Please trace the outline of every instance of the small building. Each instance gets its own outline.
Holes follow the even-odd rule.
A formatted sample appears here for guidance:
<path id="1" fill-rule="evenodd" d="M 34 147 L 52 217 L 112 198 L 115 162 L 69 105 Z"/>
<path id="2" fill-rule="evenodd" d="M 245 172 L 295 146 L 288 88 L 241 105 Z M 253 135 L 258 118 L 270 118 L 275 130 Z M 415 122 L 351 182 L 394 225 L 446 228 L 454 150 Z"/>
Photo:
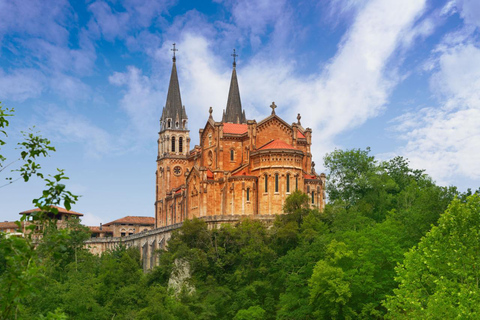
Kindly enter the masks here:
<path id="1" fill-rule="evenodd" d="M 154 228 L 155 222 L 155 218 L 151 217 L 139 216 L 128 216 L 121 218 L 105 224 L 101 227 L 109 227 L 112 233 L 113 237 L 122 237 L 150 230 Z"/>
<path id="2" fill-rule="evenodd" d="M 6 233 L 10 235 L 11 236 L 13 235 L 22 237 L 23 235 L 23 231 L 22 233 L 23 227 L 23 223 L 22 221 L 19 229 L 19 227 L 15 222 L 11 221 L 7 221 L 3 222 L 0 222 L 0 232 Z"/>
<path id="3" fill-rule="evenodd" d="M 99 227 L 95 226 L 88 226 L 89 229 L 91 234 L 91 238 L 106 238 L 111 237 L 113 236 L 113 232 L 111 228 L 107 226 L 105 226 L 100 223 L 100 225 Z"/>
<path id="4" fill-rule="evenodd" d="M 58 210 L 58 214 L 55 214 L 51 212 L 47 212 L 47 217 L 51 219 L 56 219 L 57 221 L 57 225 L 65 226 L 67 221 L 72 218 L 78 219 L 83 216 L 83 214 L 75 211 L 69 210 L 66 209 L 58 206 L 49 206 Z M 41 209 L 37 208 L 32 209 L 28 210 L 18 213 L 21 215 L 26 215 L 28 216 L 41 212 Z"/>

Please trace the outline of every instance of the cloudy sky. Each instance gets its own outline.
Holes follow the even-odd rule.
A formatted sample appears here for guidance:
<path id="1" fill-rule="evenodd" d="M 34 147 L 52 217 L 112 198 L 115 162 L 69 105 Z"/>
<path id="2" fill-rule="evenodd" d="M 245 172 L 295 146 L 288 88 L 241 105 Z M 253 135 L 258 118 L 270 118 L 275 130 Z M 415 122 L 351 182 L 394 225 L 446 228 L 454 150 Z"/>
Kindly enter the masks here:
<path id="1" fill-rule="evenodd" d="M 373 154 L 384 160 L 399 154 L 408 158 L 412 166 L 425 169 L 439 184 L 478 189 L 480 181 L 480 1 L 374 0 L 288 1 L 280 0 L 204 1 L 146 0 L 80 1 L 0 0 L 0 100 L 4 106 L 16 108 L 10 123 L 8 144 L 0 150 L 11 161 L 16 158 L 15 144 L 21 137 L 20 131 L 33 127 L 56 146 L 57 151 L 41 162 L 46 173 L 54 173 L 57 168 L 64 168 L 69 177 L 68 188 L 83 196 L 73 209 L 85 214 L 84 223 L 94 225 L 128 215 L 154 216 L 155 173 L 159 122 L 170 75 L 172 42 L 178 44 L 177 65 L 183 103 L 186 107 L 193 146 L 198 143 L 198 129 L 204 126 L 211 105 L 214 117 L 218 121 L 226 104 L 232 64 L 231 50 L 237 49 L 237 70 L 242 101 L 247 117 L 258 121 L 269 115 L 272 100 L 277 104 L 277 114 L 291 124 L 301 112 L 303 126 L 313 128 L 314 159 L 320 169 L 324 154 L 338 148 L 371 148 Z M 20 211 L 32 208 L 31 200 L 41 195 L 42 181 L 18 182 L 0 188 L 0 221 L 16 219 Z M 1 181 L 10 174 L 5 169 L 0 175 Z"/>

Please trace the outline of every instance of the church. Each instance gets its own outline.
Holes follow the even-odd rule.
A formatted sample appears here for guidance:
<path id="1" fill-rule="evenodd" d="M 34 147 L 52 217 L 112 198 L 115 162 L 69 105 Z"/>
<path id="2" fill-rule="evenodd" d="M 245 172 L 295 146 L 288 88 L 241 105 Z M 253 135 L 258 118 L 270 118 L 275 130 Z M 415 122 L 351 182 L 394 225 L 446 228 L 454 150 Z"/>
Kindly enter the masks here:
<path id="1" fill-rule="evenodd" d="M 284 201 L 294 190 L 301 190 L 309 195 L 311 207 L 323 209 L 325 197 L 325 175 L 315 173 L 311 154 L 312 130 L 301 125 L 299 113 L 296 121 L 290 124 L 278 116 L 275 111 L 276 105 L 272 102 L 270 115 L 259 121 L 247 119 L 245 112 L 242 107 L 236 69 L 235 52 L 231 79 L 227 102 L 221 121 L 214 121 L 211 107 L 204 127 L 199 130 L 199 144 L 190 149 L 190 132 L 188 128 L 187 108 L 182 103 L 174 48 L 173 62 L 166 101 L 160 120 L 156 177 L 155 228 L 160 228 L 183 222 L 188 219 L 212 216 L 249 216 L 282 214 Z"/>

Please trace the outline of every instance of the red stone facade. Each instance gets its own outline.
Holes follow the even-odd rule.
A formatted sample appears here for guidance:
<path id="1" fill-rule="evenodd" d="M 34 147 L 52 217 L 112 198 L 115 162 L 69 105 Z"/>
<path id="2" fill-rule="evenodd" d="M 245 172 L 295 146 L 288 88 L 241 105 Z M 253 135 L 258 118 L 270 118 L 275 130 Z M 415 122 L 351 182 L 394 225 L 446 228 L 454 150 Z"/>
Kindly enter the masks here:
<path id="1" fill-rule="evenodd" d="M 189 131 L 186 126 L 185 106 L 178 107 L 176 118 L 169 118 L 164 116 L 167 112 L 165 108 L 161 120 L 161 130 L 159 134 L 156 180 L 156 203 L 155 228 L 166 226 L 197 217 L 220 215 L 271 215 L 283 213 L 282 207 L 287 196 L 297 189 L 309 194 L 312 207 L 323 209 L 325 174 L 316 174 L 312 165 L 311 145 L 312 141 L 312 129 L 301 127 L 299 115 L 297 122 L 289 124 L 275 114 L 275 104 L 272 104 L 272 115 L 260 121 L 248 120 L 244 123 L 215 122 L 210 109 L 210 116 L 200 134 L 200 145 L 190 150 L 189 146 L 190 142 Z M 239 93 L 235 92 L 238 97 L 237 105 L 227 106 L 227 119 L 234 107 L 241 120 L 242 113 Z M 172 106 L 170 92 L 179 93 L 177 98 L 180 102 L 180 88 L 169 88 L 169 96 L 166 104 Z M 178 83 L 174 61 L 172 75 Z M 235 67 L 232 79 L 237 87 Z M 229 99 L 232 93 L 232 84 Z"/>

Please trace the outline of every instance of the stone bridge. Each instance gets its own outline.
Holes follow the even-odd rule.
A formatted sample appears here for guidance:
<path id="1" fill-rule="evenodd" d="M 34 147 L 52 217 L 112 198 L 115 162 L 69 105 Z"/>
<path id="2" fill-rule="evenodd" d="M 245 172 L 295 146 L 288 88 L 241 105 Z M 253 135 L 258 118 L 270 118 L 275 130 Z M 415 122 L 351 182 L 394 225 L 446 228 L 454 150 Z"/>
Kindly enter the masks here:
<path id="1" fill-rule="evenodd" d="M 95 254 L 100 255 L 104 252 L 109 250 L 113 250 L 118 246 L 122 244 L 128 247 L 137 247 L 140 251 L 144 271 L 151 269 L 158 263 L 158 250 L 166 250 L 167 243 L 171 236 L 173 231 L 179 229 L 184 223 L 178 223 L 167 226 L 122 237 L 98 238 L 93 238 L 85 241 L 85 244 L 90 251 Z M 275 215 L 217 215 L 215 216 L 207 216 L 198 218 L 206 221 L 209 228 L 214 228 L 223 223 L 235 223 L 245 219 L 250 219 L 263 221 L 270 224 L 275 219 Z"/>

